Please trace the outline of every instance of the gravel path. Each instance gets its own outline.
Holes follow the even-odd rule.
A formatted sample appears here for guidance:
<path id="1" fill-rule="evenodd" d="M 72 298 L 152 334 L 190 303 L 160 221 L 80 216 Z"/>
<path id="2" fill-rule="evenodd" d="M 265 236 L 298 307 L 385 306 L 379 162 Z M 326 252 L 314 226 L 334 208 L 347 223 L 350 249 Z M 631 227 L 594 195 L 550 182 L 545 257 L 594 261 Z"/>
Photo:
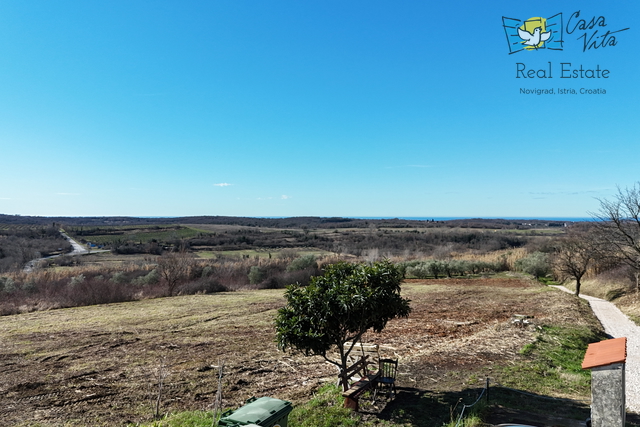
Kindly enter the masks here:
<path id="1" fill-rule="evenodd" d="M 588 301 L 594 313 L 600 321 L 604 328 L 605 332 L 614 338 L 627 337 L 627 357 L 625 370 L 626 384 L 626 405 L 629 412 L 640 413 L 640 327 L 633 322 L 612 303 L 605 300 L 585 295 L 580 295 L 580 297 Z M 573 293 L 574 292 L 562 286 L 553 286 L 565 292 Z"/>
<path id="2" fill-rule="evenodd" d="M 69 241 L 73 248 L 72 252 L 63 255 L 73 255 L 71 256 L 79 255 L 83 255 L 89 253 L 87 249 L 86 249 L 76 241 L 63 232 L 60 232 L 62 236 Z M 28 262 L 25 266 L 23 270 L 24 272 L 28 273 L 32 272 L 37 264 L 41 261 L 46 259 L 55 258 L 62 255 L 52 255 L 54 256 L 45 257 L 32 260 Z M 101 250 L 96 252 L 102 252 Z"/>

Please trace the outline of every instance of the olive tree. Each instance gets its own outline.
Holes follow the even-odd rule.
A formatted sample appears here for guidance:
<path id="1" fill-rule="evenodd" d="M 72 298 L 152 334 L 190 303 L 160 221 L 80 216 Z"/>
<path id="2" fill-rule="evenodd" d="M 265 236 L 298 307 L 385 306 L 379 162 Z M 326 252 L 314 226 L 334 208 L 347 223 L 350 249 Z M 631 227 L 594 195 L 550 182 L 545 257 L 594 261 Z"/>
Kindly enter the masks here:
<path id="1" fill-rule="evenodd" d="M 550 269 L 549 258 L 547 254 L 539 251 L 538 252 L 534 252 L 525 257 L 520 259 L 515 262 L 515 269 L 531 275 L 536 279 L 543 277 L 550 273 Z"/>
<path id="2" fill-rule="evenodd" d="M 288 287 L 285 293 L 287 304 L 278 311 L 275 323 L 277 344 L 281 350 L 292 349 L 301 352 L 307 356 L 318 355 L 339 368 L 341 373 L 347 369 L 347 357 L 365 332 L 371 329 L 376 332 L 381 332 L 389 320 L 398 317 L 407 317 L 411 310 L 408 299 L 402 298 L 400 294 L 402 275 L 398 268 L 388 260 L 369 264 L 357 264 L 342 262 L 327 266 L 323 275 L 312 277 L 309 285 L 305 286 L 295 284 Z M 339 360 L 333 360 L 327 354 L 334 346 L 338 353 Z M 342 384 L 345 391 L 348 387 L 347 378 L 342 377 Z M 344 347 L 350 341 L 350 346 Z"/>

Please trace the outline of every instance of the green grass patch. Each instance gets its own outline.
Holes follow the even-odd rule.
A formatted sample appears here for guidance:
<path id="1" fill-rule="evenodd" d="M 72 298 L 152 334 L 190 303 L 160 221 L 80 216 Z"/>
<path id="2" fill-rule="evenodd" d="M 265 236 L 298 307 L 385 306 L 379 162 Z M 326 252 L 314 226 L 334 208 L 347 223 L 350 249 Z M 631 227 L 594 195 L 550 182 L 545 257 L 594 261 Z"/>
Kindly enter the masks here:
<path id="1" fill-rule="evenodd" d="M 504 372 L 504 385 L 508 387 L 548 395 L 553 395 L 559 392 L 569 397 L 574 396 L 588 396 L 590 392 L 590 371 L 582 369 L 581 364 L 589 343 L 598 342 L 606 338 L 603 333 L 586 326 L 572 327 L 542 326 L 535 341 L 523 347 L 519 353 L 525 357 L 516 365 L 503 368 Z"/>
<path id="2" fill-rule="evenodd" d="M 556 286 L 561 284 L 551 278 L 547 277 L 539 277 L 538 280 L 541 283 L 545 285 L 551 285 Z"/>
<path id="3" fill-rule="evenodd" d="M 120 242 L 130 241 L 136 243 L 148 243 L 153 241 L 162 242 L 167 242 L 173 240 L 188 239 L 196 237 L 202 234 L 211 234 L 207 231 L 191 227 L 171 225 L 165 226 L 148 226 L 104 227 L 100 227 L 95 235 L 93 230 L 91 234 L 85 233 L 80 229 L 73 229 L 68 233 L 73 237 L 77 239 L 82 239 L 98 245 L 107 245 Z M 96 234 L 103 230 L 105 234 Z"/>
<path id="4" fill-rule="evenodd" d="M 339 388 L 333 384 L 326 384 L 319 389 L 311 400 L 300 405 L 294 407 L 288 417 L 288 427 L 344 427 L 367 426 L 385 426 L 394 427 L 396 424 L 384 424 L 368 422 L 362 419 L 360 414 L 343 407 L 344 399 Z M 213 413 L 202 411 L 188 411 L 167 415 L 163 419 L 143 424 L 134 424 L 138 427 L 208 427 L 219 425 L 213 422 Z"/>
<path id="5" fill-rule="evenodd" d="M 319 389 L 311 400 L 297 407 L 295 407 L 289 416 L 288 427 L 327 427 L 354 426 L 363 425 L 352 411 L 343 407 L 343 403 L 344 399 L 341 395 L 340 389 L 333 384 L 327 384 Z"/>
<path id="6" fill-rule="evenodd" d="M 521 358 L 513 365 L 500 368 L 501 384 L 492 384 L 490 391 L 491 404 L 539 414 L 560 414 L 564 417 L 576 419 L 585 419 L 589 414 L 591 375 L 590 370 L 583 370 L 581 366 L 588 344 L 606 339 L 603 331 L 587 326 L 570 327 L 548 326 L 541 326 L 535 341 L 524 346 L 520 351 Z"/>

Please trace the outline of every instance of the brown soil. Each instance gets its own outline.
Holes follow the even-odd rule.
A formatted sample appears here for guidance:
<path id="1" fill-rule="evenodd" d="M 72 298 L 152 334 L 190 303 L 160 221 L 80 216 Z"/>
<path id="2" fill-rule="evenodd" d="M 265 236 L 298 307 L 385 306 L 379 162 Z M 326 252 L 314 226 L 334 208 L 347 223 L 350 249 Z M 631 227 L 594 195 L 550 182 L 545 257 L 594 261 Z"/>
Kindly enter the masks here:
<path id="1" fill-rule="evenodd" d="M 225 407 L 238 407 L 249 397 L 266 395 L 295 402 L 307 401 L 320 384 L 335 380 L 336 368 L 318 358 L 279 352 L 274 343 L 273 316 L 284 303 L 281 290 L 189 296 L 0 317 L 0 425 L 120 425 L 151 420 L 154 400 L 157 396 L 158 371 L 164 368 L 166 372 L 160 410 L 164 412 L 210 409 L 217 387 L 217 365 L 224 363 L 223 398 Z M 580 322 L 575 301 L 571 296 L 519 278 L 490 278 L 470 280 L 409 280 L 403 287 L 403 295 L 410 298 L 413 311 L 409 318 L 392 321 L 381 334 L 368 334 L 363 341 L 381 344 L 383 355 L 400 359 L 399 387 L 417 393 L 448 392 L 475 387 L 487 377 L 495 377 L 493 368 L 520 357 L 518 351 L 534 338 L 533 326 L 517 329 L 509 321 L 514 314 L 534 315 L 533 322 Z"/>

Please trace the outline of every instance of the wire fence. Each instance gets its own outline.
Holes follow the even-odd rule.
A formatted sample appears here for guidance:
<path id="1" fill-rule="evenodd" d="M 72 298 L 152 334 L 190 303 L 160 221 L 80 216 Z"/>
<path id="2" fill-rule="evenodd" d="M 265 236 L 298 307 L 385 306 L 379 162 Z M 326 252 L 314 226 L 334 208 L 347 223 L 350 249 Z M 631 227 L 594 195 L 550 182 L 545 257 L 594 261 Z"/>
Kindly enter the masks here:
<path id="1" fill-rule="evenodd" d="M 506 390 L 523 395 L 540 399 L 562 402 L 591 403 L 591 399 L 571 399 L 556 397 L 544 396 L 528 392 L 507 387 L 495 381 L 493 385 L 500 388 L 502 390 Z M 485 400 L 488 404 L 489 398 L 489 393 L 490 379 L 486 378 L 485 386 L 473 404 L 463 404 L 460 414 L 454 427 L 459 427 L 463 419 L 466 410 L 478 404 L 484 395 Z"/>
<path id="2" fill-rule="evenodd" d="M 461 422 L 462 422 L 464 414 L 466 409 L 474 406 L 479 403 L 482 397 L 486 394 L 488 398 L 489 379 L 487 378 L 486 384 L 484 389 L 482 391 L 478 397 L 475 402 L 469 405 L 465 404 L 463 404 L 461 412 L 456 423 L 455 427 L 459 427 Z"/>

